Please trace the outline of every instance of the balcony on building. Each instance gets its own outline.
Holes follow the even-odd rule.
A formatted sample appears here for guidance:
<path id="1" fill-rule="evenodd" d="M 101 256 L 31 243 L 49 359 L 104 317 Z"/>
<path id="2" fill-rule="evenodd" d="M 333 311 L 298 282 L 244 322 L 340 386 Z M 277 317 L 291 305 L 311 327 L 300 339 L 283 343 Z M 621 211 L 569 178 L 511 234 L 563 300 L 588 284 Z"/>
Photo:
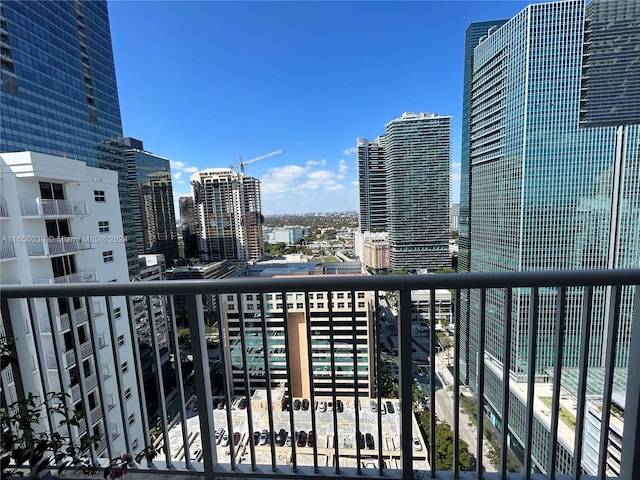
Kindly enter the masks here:
<path id="1" fill-rule="evenodd" d="M 87 215 L 86 201 L 74 201 L 59 199 L 49 199 L 34 198 L 30 199 L 25 199 L 20 202 L 22 217 L 34 217 L 38 218 L 45 217 L 58 217 L 62 218 Z"/>
<path id="2" fill-rule="evenodd" d="M 88 283 L 97 282 L 96 271 L 95 269 L 86 269 L 75 273 L 54 277 L 40 277 L 34 279 L 34 284 L 61 284 L 84 283 Z"/>
<path id="3" fill-rule="evenodd" d="M 4 219 L 9 217 L 9 214 L 6 201 L 4 199 L 0 199 L 0 219 Z"/>
<path id="4" fill-rule="evenodd" d="M 223 279 L 206 282 L 192 280 L 71 284 L 3 285 L 2 305 L 3 323 L 24 324 L 25 318 L 11 318 L 12 307 L 47 299 L 81 297 L 89 307 L 105 297 L 107 333 L 71 349 L 46 356 L 46 368 L 70 367 L 87 358 L 94 367 L 69 389 L 73 403 L 96 391 L 101 403 L 88 407 L 79 431 L 87 431 L 87 421 L 102 428 L 100 445 L 89 453 L 94 462 L 105 462 L 126 452 L 138 453 L 146 447 L 158 450 L 155 459 L 134 464 L 126 475 L 132 479 L 224 478 L 287 479 L 339 478 L 438 479 L 634 480 L 640 477 L 640 377 L 622 368 L 626 390 L 620 401 L 620 368 L 615 348 L 640 344 L 640 269 L 616 270 L 391 276 L 323 276 Z M 360 370 L 361 350 L 339 350 L 349 338 L 348 319 L 356 320 L 356 301 L 351 308 L 337 309 L 330 300 L 345 292 L 344 298 L 361 299 L 364 291 L 373 313 L 368 364 L 369 374 L 379 379 L 391 354 L 381 348 L 391 341 L 397 349 L 398 399 L 385 398 L 374 385 L 370 397 L 337 386 L 338 380 L 322 381 L 322 394 L 312 380 L 317 366 L 335 371 L 348 365 L 352 372 Z M 117 321 L 131 322 L 136 361 L 126 367 L 103 362 L 101 355 L 105 350 L 117 358 L 123 347 L 112 325 L 118 318 L 110 300 L 123 296 L 131 306 L 135 298 L 163 298 L 172 307 L 177 294 L 185 298 L 190 346 L 178 342 L 176 318 L 169 318 L 169 355 L 162 356 L 157 348 L 155 322 L 136 326 L 133 312 Z M 518 313 L 518 321 L 536 319 L 544 307 L 555 319 L 552 329 L 564 328 L 567 315 L 580 319 L 574 369 L 561 368 L 564 348 L 560 335 L 538 337 L 533 322 L 528 321 L 531 348 L 523 376 L 517 383 L 509 364 L 501 364 L 483 348 L 489 335 L 497 336 L 504 345 L 505 358 L 509 358 L 516 323 L 511 297 L 525 292 L 530 296 L 529 306 Z M 470 386 L 460 382 L 468 361 L 464 348 L 472 340 L 480 353 L 474 360 L 478 397 L 491 388 L 498 392 L 498 405 L 476 402 L 474 425 L 461 400 L 470 397 Z M 438 352 L 437 290 L 452 290 L 454 305 L 452 345 L 447 352 Z M 256 440 L 264 429 L 276 433 L 282 428 L 289 433 L 313 429 L 315 441 L 289 445 L 261 444 Z M 604 362 L 598 368 L 599 380 L 591 385 L 590 339 L 586 325 L 598 325 L 607 332 L 601 346 Z M 225 301 L 234 301 L 233 312 L 240 315 L 238 344 L 228 352 L 223 321 L 212 324 L 212 318 L 223 318 Z M 492 296 L 499 291 L 506 294 L 502 330 L 488 330 L 485 320 Z M 460 323 L 461 297 L 477 298 L 480 317 L 473 334 Z M 523 429 L 520 473 L 508 471 L 507 447 L 518 424 Z M 426 354 L 426 363 L 418 366 L 422 376 L 432 379 L 421 391 L 428 401 L 416 406 L 412 398 L 417 368 L 412 349 Z M 469 472 L 459 470 L 460 448 L 457 439 L 472 434 L 475 459 Z M 431 442 L 446 403 L 453 435 L 447 446 Z M 416 291 L 429 296 L 429 313 L 412 320 L 412 294 Z M 188 356 L 192 371 L 168 362 L 175 382 L 168 388 L 162 361 Z M 220 339 L 219 363 L 212 363 L 206 341 L 213 327 Z M 128 402 L 137 402 L 142 412 L 155 403 L 159 408 L 140 419 L 128 417 Z M 541 354 L 549 349 L 558 361 L 541 373 L 534 368 Z M 585 446 L 588 410 L 599 433 L 595 446 Z M 314 334 L 325 339 L 327 355 L 320 362 L 310 343 Z M 220 365 L 222 391 L 214 391 L 209 378 L 212 365 Z M 300 297 L 300 307 L 283 302 L 281 310 L 267 310 L 268 301 Z M 321 298 L 328 313 L 341 318 L 321 325 L 325 313 L 308 305 Z M 134 375 L 138 396 L 120 390 L 125 375 Z M 452 450 L 453 464 L 441 469 L 434 460 L 445 450 Z M 129 424 L 143 422 L 144 438 L 131 438 Z M 598 318 L 590 306 L 595 297 L 608 299 Z M 522 415 L 513 415 L 510 407 L 520 396 L 526 401 Z M 630 348 L 628 365 L 640 365 L 640 348 Z M 229 435 L 228 445 L 216 442 L 216 430 L 222 426 Z M 104 391 L 100 383 L 116 376 L 118 389 Z M 582 471 L 587 450 L 597 473 Z M 308 411 L 292 406 L 301 396 L 310 401 Z M 302 395 L 294 394 L 306 372 L 308 384 Z M 417 324 L 425 321 L 429 337 L 419 337 Z M 219 297 L 213 317 L 208 307 L 211 295 Z M 270 381 L 271 388 L 252 389 L 250 384 Z M 337 405 L 332 409 L 315 409 L 315 402 Z M 3 378 L 26 374 L 14 368 L 11 374 L 3 370 Z M 572 458 L 563 464 L 562 449 L 570 449 Z M 415 412 L 421 410 L 426 422 L 423 429 Z M 493 432 L 491 442 L 483 436 L 486 426 Z M 543 435 L 545 446 L 541 451 L 534 444 Z M 239 369 L 227 362 L 260 367 Z M 149 343 L 145 358 L 138 344 Z M 500 378 L 499 388 L 489 383 L 489 378 Z M 600 390 L 596 405 L 592 392 L 596 385 Z M 115 441 L 124 442 L 125 448 L 114 450 Z M 623 415 L 616 413 L 619 402 L 625 405 Z M 358 431 L 368 434 L 360 445 Z M 276 370 L 284 375 L 276 381 L 272 376 Z M 234 444 L 232 432 L 239 432 L 238 444 Z M 344 403 L 344 411 L 338 411 L 337 399 Z M 568 429 L 567 410 L 574 420 Z M 535 348 L 541 337 L 545 350 Z M 80 318 L 75 310 L 70 319 Z M 79 471 L 72 478 L 83 478 Z"/>
<path id="5" fill-rule="evenodd" d="M 29 256 L 34 257 L 49 257 L 77 252 L 92 249 L 93 247 L 90 241 L 85 240 L 79 237 L 61 237 L 59 238 L 54 238 L 41 241 L 33 241 L 27 243 L 27 251 Z"/>
<path id="6" fill-rule="evenodd" d="M 15 249 L 13 242 L 9 241 L 2 241 L 0 244 L 0 261 L 12 259 L 16 258 Z"/>

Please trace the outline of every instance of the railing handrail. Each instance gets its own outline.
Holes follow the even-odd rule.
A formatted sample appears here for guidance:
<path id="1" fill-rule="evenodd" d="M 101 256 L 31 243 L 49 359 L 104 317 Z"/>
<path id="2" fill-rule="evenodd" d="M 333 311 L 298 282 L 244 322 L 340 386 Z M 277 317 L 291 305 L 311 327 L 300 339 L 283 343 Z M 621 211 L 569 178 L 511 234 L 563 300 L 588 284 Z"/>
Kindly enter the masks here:
<path id="1" fill-rule="evenodd" d="M 148 282 L 125 282 L 62 284 L 2 285 L 3 296 L 10 298 L 61 296 L 89 296 L 201 294 L 225 294 L 242 292 L 255 293 L 322 291 L 354 290 L 359 291 L 384 290 L 410 290 L 443 288 L 448 289 L 553 287 L 565 286 L 570 287 L 620 285 L 640 285 L 640 269 L 534 271 L 528 272 L 495 272 L 407 275 L 336 275 L 270 278 L 246 278 L 195 280 L 171 280 Z"/>

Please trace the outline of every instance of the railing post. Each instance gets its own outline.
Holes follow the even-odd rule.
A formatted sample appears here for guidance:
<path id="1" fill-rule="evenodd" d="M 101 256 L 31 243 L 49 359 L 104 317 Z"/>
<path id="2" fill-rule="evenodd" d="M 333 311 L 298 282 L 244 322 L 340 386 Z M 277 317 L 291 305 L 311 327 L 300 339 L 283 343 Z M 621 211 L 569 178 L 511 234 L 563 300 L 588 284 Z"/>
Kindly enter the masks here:
<path id="1" fill-rule="evenodd" d="M 620 480 L 632 480 L 640 478 L 640 377 L 629 370 L 627 385 L 625 405 L 624 426 L 622 445 L 621 471 Z M 636 285 L 635 290 L 634 306 L 632 316 L 632 323 L 630 345 L 640 346 L 640 285 Z M 640 348 L 630 348 L 628 366 L 634 366 L 640 365 Z"/>
<path id="2" fill-rule="evenodd" d="M 412 439 L 413 435 L 412 424 L 413 411 L 412 388 L 413 383 L 412 372 L 412 348 L 411 325 L 411 290 L 404 289 L 399 291 L 400 300 L 399 302 L 398 325 L 400 387 L 401 416 L 400 423 L 401 461 L 402 470 L 401 479 L 406 480 L 413 480 L 413 454 Z M 431 465 L 432 470 L 435 465 Z"/>
<path id="3" fill-rule="evenodd" d="M 199 418 L 204 465 L 205 478 L 213 480 L 215 468 L 217 464 L 217 455 L 215 444 L 212 440 L 215 436 L 213 420 L 212 390 L 210 380 L 202 300 L 200 295 L 191 294 L 186 296 L 186 302 L 194 367 L 194 382 L 197 400 L 200 406 L 199 411 Z M 230 441 L 234 442 L 231 434 Z"/>

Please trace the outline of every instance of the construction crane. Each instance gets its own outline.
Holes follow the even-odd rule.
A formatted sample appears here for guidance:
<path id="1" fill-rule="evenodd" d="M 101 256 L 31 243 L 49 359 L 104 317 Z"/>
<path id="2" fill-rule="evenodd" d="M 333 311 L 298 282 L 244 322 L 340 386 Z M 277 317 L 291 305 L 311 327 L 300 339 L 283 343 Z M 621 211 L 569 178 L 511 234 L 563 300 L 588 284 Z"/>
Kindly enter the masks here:
<path id="1" fill-rule="evenodd" d="M 230 167 L 232 169 L 239 166 L 243 175 L 244 175 L 245 171 L 245 166 L 255 162 L 275 156 L 284 153 L 284 149 L 281 149 L 276 151 L 263 155 L 256 157 L 246 161 L 244 161 L 240 155 L 239 159 L 239 163 Z"/>

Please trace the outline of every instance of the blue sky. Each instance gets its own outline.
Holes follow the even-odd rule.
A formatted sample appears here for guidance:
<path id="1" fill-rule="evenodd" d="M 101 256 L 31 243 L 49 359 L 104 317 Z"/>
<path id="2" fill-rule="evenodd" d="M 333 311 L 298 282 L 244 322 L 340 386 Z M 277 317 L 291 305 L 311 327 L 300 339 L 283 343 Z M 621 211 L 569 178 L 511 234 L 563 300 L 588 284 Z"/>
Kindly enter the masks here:
<path id="1" fill-rule="evenodd" d="M 284 153 L 246 166 L 246 174 L 262 179 L 263 214 L 323 212 L 357 210 L 356 158 L 353 152 L 357 137 L 374 139 L 384 133 L 384 124 L 407 111 L 452 115 L 452 201 L 458 201 L 464 36 L 470 22 L 512 17 L 528 3 L 515 1 L 295 2 L 121 1 L 109 1 L 110 20 L 124 134 L 142 140 L 147 151 L 172 159 L 175 196 L 190 194 L 189 175 L 200 169 L 227 166 L 284 148 Z"/>

